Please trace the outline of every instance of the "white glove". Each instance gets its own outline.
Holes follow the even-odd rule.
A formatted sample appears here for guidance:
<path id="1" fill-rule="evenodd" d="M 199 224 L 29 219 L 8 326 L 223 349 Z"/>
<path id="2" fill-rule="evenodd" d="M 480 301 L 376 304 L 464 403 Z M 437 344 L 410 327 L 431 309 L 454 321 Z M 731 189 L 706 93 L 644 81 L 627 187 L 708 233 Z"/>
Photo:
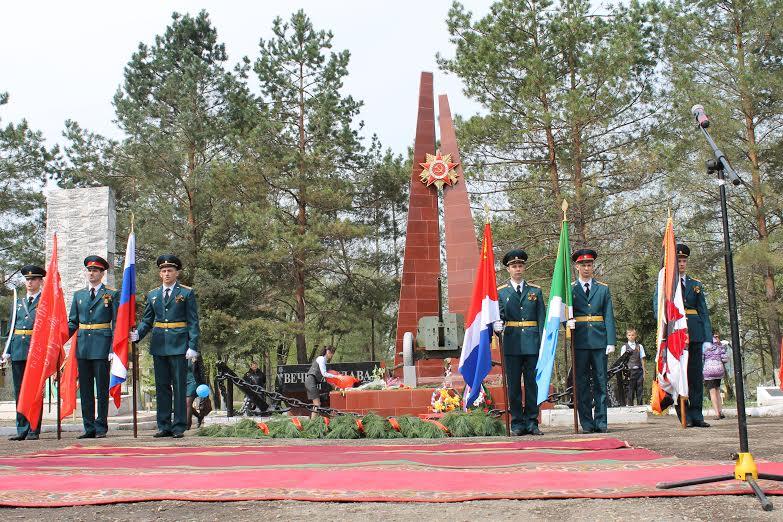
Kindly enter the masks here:
<path id="1" fill-rule="evenodd" d="M 10 361 L 11 357 L 9 353 L 5 352 L 4 352 L 2 356 L 2 363 L 4 364 Z"/>
<path id="2" fill-rule="evenodd" d="M 573 319 L 571 319 L 566 322 L 566 327 L 569 329 L 575 329 L 575 327 L 576 321 Z"/>
<path id="3" fill-rule="evenodd" d="M 497 333 L 502 333 L 504 328 L 503 326 L 503 322 L 498 320 L 493 322 L 493 330 Z"/>
<path id="4" fill-rule="evenodd" d="M 198 358 L 198 352 L 194 350 L 190 349 L 188 349 L 185 355 L 186 359 L 191 360 Z"/>
<path id="5" fill-rule="evenodd" d="M 137 329 L 133 328 L 135 329 L 130 330 L 129 335 L 129 340 L 132 342 L 138 342 L 139 340 L 139 335 Z"/>
<path id="6" fill-rule="evenodd" d="M 702 347 L 703 350 L 705 350 L 709 349 L 712 345 L 712 343 L 710 342 L 703 342 Z"/>
<path id="7" fill-rule="evenodd" d="M 607 345 L 606 350 L 606 355 L 608 355 L 614 352 L 615 350 L 615 346 L 613 345 Z"/>
<path id="8" fill-rule="evenodd" d="M 114 358 L 115 356 L 113 352 L 110 352 L 108 355 L 108 361 L 111 362 Z"/>

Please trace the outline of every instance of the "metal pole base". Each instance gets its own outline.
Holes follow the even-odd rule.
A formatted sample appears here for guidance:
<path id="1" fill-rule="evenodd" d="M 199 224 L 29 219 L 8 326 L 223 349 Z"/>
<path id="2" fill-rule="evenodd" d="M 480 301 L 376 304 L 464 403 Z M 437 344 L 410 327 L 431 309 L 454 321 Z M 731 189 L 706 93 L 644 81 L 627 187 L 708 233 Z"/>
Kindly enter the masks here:
<path id="1" fill-rule="evenodd" d="M 659 489 L 671 489 L 709 483 L 719 482 L 729 480 L 741 480 L 748 483 L 754 493 L 759 501 L 764 511 L 773 511 L 773 504 L 767 497 L 751 474 L 747 474 L 744 479 L 737 479 L 734 474 L 727 474 L 727 475 L 704 477 L 676 482 L 660 483 L 655 486 Z M 773 480 L 783 482 L 783 476 L 763 473 L 758 473 L 758 478 L 768 480 Z"/>

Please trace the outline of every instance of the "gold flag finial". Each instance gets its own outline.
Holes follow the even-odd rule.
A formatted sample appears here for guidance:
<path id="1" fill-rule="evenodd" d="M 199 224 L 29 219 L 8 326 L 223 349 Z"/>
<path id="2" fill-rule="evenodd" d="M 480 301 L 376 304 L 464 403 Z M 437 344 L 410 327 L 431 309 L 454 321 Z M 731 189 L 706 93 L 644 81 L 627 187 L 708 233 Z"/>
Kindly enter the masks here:
<path id="1" fill-rule="evenodd" d="M 134 230 L 135 216 L 133 212 L 131 212 L 130 224 L 131 232 L 132 234 Z"/>
<path id="2" fill-rule="evenodd" d="M 485 223 L 488 224 L 490 223 L 490 217 L 489 219 L 490 214 L 490 210 L 489 205 L 485 202 L 483 206 L 484 207 L 485 217 Z"/>
<path id="3" fill-rule="evenodd" d="M 563 214 L 563 220 L 566 221 L 567 219 L 566 215 L 568 207 L 568 203 L 567 200 L 564 199 L 561 205 L 561 207 Z"/>

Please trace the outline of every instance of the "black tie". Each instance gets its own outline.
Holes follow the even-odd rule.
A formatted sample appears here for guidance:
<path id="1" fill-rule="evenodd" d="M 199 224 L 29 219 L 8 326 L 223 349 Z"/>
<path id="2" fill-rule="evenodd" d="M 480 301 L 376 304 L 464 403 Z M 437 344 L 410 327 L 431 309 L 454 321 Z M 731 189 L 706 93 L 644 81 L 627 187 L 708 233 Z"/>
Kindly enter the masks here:
<path id="1" fill-rule="evenodd" d="M 33 301 L 33 297 L 28 297 L 28 306 L 32 305 Z"/>
<path id="2" fill-rule="evenodd" d="M 165 292 L 165 296 L 164 298 L 166 302 L 169 300 L 170 294 L 170 288 L 166 288 Z"/>
<path id="3" fill-rule="evenodd" d="M 95 300 L 96 291 L 95 293 L 95 288 L 91 288 L 91 299 Z"/>
<path id="4" fill-rule="evenodd" d="M 585 292 L 587 297 L 589 297 L 590 292 L 589 283 L 584 283 Z"/>
<path id="5" fill-rule="evenodd" d="M 681 278 L 681 286 L 683 294 L 686 292 L 685 277 Z"/>
<path id="6" fill-rule="evenodd" d="M 516 288 L 516 292 L 519 298 L 520 296 L 520 299 L 522 295 L 521 284 L 518 284 Z"/>

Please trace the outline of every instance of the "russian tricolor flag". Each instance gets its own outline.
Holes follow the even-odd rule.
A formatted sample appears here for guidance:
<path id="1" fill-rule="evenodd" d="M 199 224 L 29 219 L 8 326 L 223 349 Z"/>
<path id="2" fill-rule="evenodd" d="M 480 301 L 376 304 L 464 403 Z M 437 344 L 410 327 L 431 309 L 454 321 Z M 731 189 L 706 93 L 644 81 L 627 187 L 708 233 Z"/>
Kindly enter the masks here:
<path id="1" fill-rule="evenodd" d="M 122 281 L 119 307 L 115 324 L 113 340 L 113 350 L 114 356 L 112 360 L 110 374 L 109 393 L 114 399 L 115 406 L 119 409 L 121 402 L 121 385 L 127 380 L 129 347 L 129 331 L 136 325 L 135 310 L 136 280 L 135 253 L 135 235 L 132 229 L 127 244 Z"/>
<path id="2" fill-rule="evenodd" d="M 490 224 L 486 222 L 485 226 L 480 259 L 474 286 L 471 305 L 466 318 L 466 328 L 459 365 L 459 372 L 463 377 L 468 387 L 467 395 L 464 399 L 466 408 L 470 407 L 480 393 L 483 380 L 489 373 L 491 369 L 491 339 L 493 331 L 493 323 L 500 320 L 493 248 Z"/>

